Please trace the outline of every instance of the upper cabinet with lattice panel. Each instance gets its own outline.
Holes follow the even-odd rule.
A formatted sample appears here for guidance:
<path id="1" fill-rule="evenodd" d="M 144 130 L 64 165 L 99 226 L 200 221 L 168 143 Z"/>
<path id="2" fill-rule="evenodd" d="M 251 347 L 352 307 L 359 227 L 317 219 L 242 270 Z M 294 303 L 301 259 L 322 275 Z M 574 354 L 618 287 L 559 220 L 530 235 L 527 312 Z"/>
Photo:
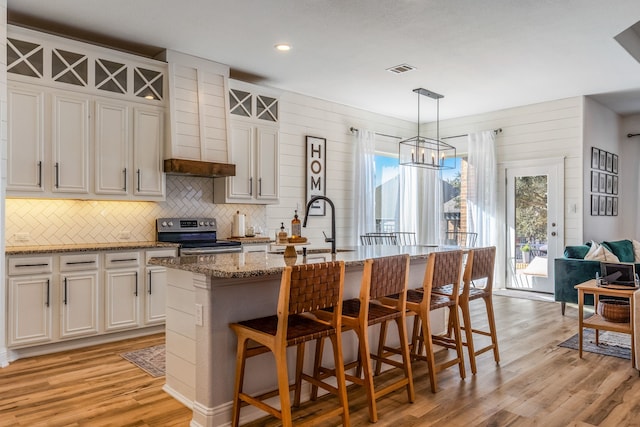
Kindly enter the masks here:
<path id="1" fill-rule="evenodd" d="M 127 99 L 134 101 L 150 102 L 159 105 L 164 105 L 166 90 L 166 64 L 162 62 L 35 31 L 9 25 L 7 41 L 7 70 L 9 80 L 40 84 L 59 88 Z"/>
<path id="2" fill-rule="evenodd" d="M 257 120 L 261 122 L 270 122 L 276 125 L 279 121 L 279 108 L 278 110 L 279 100 L 275 95 L 268 95 L 264 94 L 270 90 L 261 88 L 257 86 L 242 82 L 230 80 L 230 85 L 237 86 L 229 90 L 229 112 L 234 119 L 239 117 Z"/>

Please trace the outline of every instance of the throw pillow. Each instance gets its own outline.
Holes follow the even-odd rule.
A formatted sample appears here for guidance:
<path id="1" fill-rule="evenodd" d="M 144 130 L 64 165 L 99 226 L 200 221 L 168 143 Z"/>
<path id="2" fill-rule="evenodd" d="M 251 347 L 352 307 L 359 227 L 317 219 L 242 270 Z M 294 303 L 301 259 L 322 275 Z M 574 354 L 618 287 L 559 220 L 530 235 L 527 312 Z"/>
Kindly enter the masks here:
<path id="1" fill-rule="evenodd" d="M 578 259 L 583 259 L 589 251 L 590 247 L 586 245 L 577 245 L 575 246 L 567 246 L 564 251 L 565 258 Z M 640 252 L 640 242 L 638 247 Z"/>
<path id="2" fill-rule="evenodd" d="M 586 260 L 591 260 L 611 262 L 619 262 L 619 259 L 610 251 L 606 247 L 599 244 L 593 241 L 592 242 L 591 247 L 589 251 L 584 258 Z"/>
<path id="3" fill-rule="evenodd" d="M 636 263 L 640 263 L 640 242 L 633 240 L 632 242 L 634 253 L 634 262 Z"/>
<path id="4" fill-rule="evenodd" d="M 601 244 L 608 249 L 615 255 L 616 255 L 620 262 L 634 262 L 635 258 L 633 243 L 629 240 L 620 240 L 611 242 L 605 241 Z"/>

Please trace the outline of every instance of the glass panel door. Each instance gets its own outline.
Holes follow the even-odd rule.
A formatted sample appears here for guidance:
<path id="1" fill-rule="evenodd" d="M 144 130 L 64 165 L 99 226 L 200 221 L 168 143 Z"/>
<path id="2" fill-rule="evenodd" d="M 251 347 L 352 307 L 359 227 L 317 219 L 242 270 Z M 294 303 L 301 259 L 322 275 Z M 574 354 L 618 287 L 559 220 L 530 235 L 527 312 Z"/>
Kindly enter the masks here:
<path id="1" fill-rule="evenodd" d="M 561 230 L 562 203 L 559 197 L 557 172 L 555 166 L 541 166 L 537 167 L 525 167 L 507 168 L 506 174 L 507 180 L 507 288 L 550 293 L 554 293 L 553 270 L 553 259 L 558 256 L 562 243 L 559 234 Z"/>

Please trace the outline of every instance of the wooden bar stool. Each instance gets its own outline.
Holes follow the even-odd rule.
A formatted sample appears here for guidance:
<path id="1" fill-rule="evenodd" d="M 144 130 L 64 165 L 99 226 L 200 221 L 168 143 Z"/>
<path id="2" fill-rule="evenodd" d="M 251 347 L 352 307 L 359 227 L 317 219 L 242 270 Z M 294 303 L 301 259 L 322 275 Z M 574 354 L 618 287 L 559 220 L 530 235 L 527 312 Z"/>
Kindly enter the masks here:
<path id="1" fill-rule="evenodd" d="M 378 418 L 376 400 L 399 389 L 405 388 L 409 402 L 413 402 L 415 398 L 406 327 L 406 296 L 409 268 L 409 254 L 365 260 L 359 298 L 344 300 L 342 308 L 342 333 L 352 330 L 357 334 L 359 346 L 358 357 L 356 361 L 344 364 L 345 370 L 356 368 L 355 375 L 345 374 L 347 379 L 364 387 L 367 395 L 370 422 L 377 422 Z M 370 352 L 368 327 L 394 320 L 398 330 L 402 361 L 393 360 Z M 385 363 L 403 370 L 402 378 L 376 391 L 370 359 L 376 360 L 377 364 Z M 320 379 L 335 375 L 335 371 L 321 366 L 323 337 L 316 347 L 315 371 Z M 389 295 L 395 295 L 399 298 L 392 300 L 392 305 L 384 305 L 378 300 Z M 312 400 L 317 396 L 317 388 L 312 389 Z"/>
<path id="2" fill-rule="evenodd" d="M 429 254 L 422 289 L 407 290 L 407 316 L 415 316 L 411 346 L 411 355 L 412 359 L 427 361 L 428 366 L 430 383 L 432 392 L 437 392 L 437 380 L 436 373 L 451 366 L 458 365 L 461 379 L 466 378 L 460 326 L 458 311 L 458 298 L 461 278 L 463 253 L 460 249 L 455 251 L 437 252 Z M 431 328 L 430 313 L 434 309 L 449 307 L 449 314 L 453 327 L 454 334 L 453 338 L 445 335 L 434 335 Z M 434 344 L 456 350 L 456 357 L 437 363 L 435 362 Z M 384 333 L 387 328 L 383 325 L 381 331 L 379 355 L 385 356 L 391 353 L 398 353 L 398 349 L 385 346 L 385 338 Z M 455 292 L 450 296 L 432 294 L 432 288 L 451 285 Z M 422 351 L 424 347 L 424 355 Z"/>
<path id="3" fill-rule="evenodd" d="M 492 247 L 472 249 L 468 255 L 463 278 L 463 288 L 460 296 L 459 303 L 463 318 L 463 324 L 461 328 L 465 333 L 465 340 L 463 344 L 467 346 L 472 374 L 477 374 L 476 356 L 493 349 L 495 363 L 500 361 L 495 319 L 492 301 L 492 293 L 496 248 Z M 473 329 L 470 312 L 470 301 L 481 298 L 485 304 L 489 327 L 489 331 Z M 473 333 L 491 337 L 491 344 L 479 349 L 474 349 Z M 449 295 L 454 291 L 450 285 L 446 287 L 434 289 L 434 293 Z M 484 287 L 475 287 L 473 282 L 486 281 Z"/>
<path id="4" fill-rule="evenodd" d="M 289 393 L 292 388 L 296 391 L 294 405 L 299 405 L 301 383 L 303 379 L 338 396 L 340 406 L 333 410 L 322 411 L 314 418 L 309 420 L 309 425 L 341 414 L 343 426 L 349 426 L 349 416 L 342 356 L 342 345 L 337 333 L 341 327 L 342 298 L 344 279 L 344 261 L 334 261 L 325 263 L 298 265 L 285 268 L 282 275 L 277 311 L 277 315 L 234 323 L 230 325 L 238 338 L 235 385 L 232 419 L 232 426 L 238 426 L 241 406 L 247 404 L 255 406 L 282 420 L 283 426 L 293 426 Z M 336 370 L 337 387 L 318 380 L 312 376 L 303 373 L 304 343 L 327 336 L 331 339 Z M 275 357 L 278 389 L 256 396 L 251 396 L 243 392 L 245 364 L 247 359 L 266 352 L 272 352 Z M 296 375 L 295 384 L 289 385 L 286 350 L 291 346 L 297 346 Z M 333 307 L 333 314 L 324 320 L 311 315 L 314 311 Z M 280 397 L 281 410 L 264 403 L 265 399 L 277 395 Z M 304 423 L 296 422 L 296 425 L 308 424 L 306 419 Z M 250 343 L 258 346 L 249 346 Z"/>

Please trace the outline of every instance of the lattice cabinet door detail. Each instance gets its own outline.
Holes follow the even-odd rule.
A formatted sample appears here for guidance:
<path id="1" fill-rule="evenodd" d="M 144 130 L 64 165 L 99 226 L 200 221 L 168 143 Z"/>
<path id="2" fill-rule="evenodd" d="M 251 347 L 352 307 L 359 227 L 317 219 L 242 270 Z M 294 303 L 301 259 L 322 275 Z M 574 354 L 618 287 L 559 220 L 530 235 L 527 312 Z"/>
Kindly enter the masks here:
<path id="1" fill-rule="evenodd" d="M 164 104 L 167 66 L 163 62 L 81 42 L 9 25 L 7 43 L 7 70 L 9 80 L 47 85 L 63 90 L 73 90 L 96 95 L 105 95 L 121 97 L 128 100 L 152 103 L 160 106 Z"/>

